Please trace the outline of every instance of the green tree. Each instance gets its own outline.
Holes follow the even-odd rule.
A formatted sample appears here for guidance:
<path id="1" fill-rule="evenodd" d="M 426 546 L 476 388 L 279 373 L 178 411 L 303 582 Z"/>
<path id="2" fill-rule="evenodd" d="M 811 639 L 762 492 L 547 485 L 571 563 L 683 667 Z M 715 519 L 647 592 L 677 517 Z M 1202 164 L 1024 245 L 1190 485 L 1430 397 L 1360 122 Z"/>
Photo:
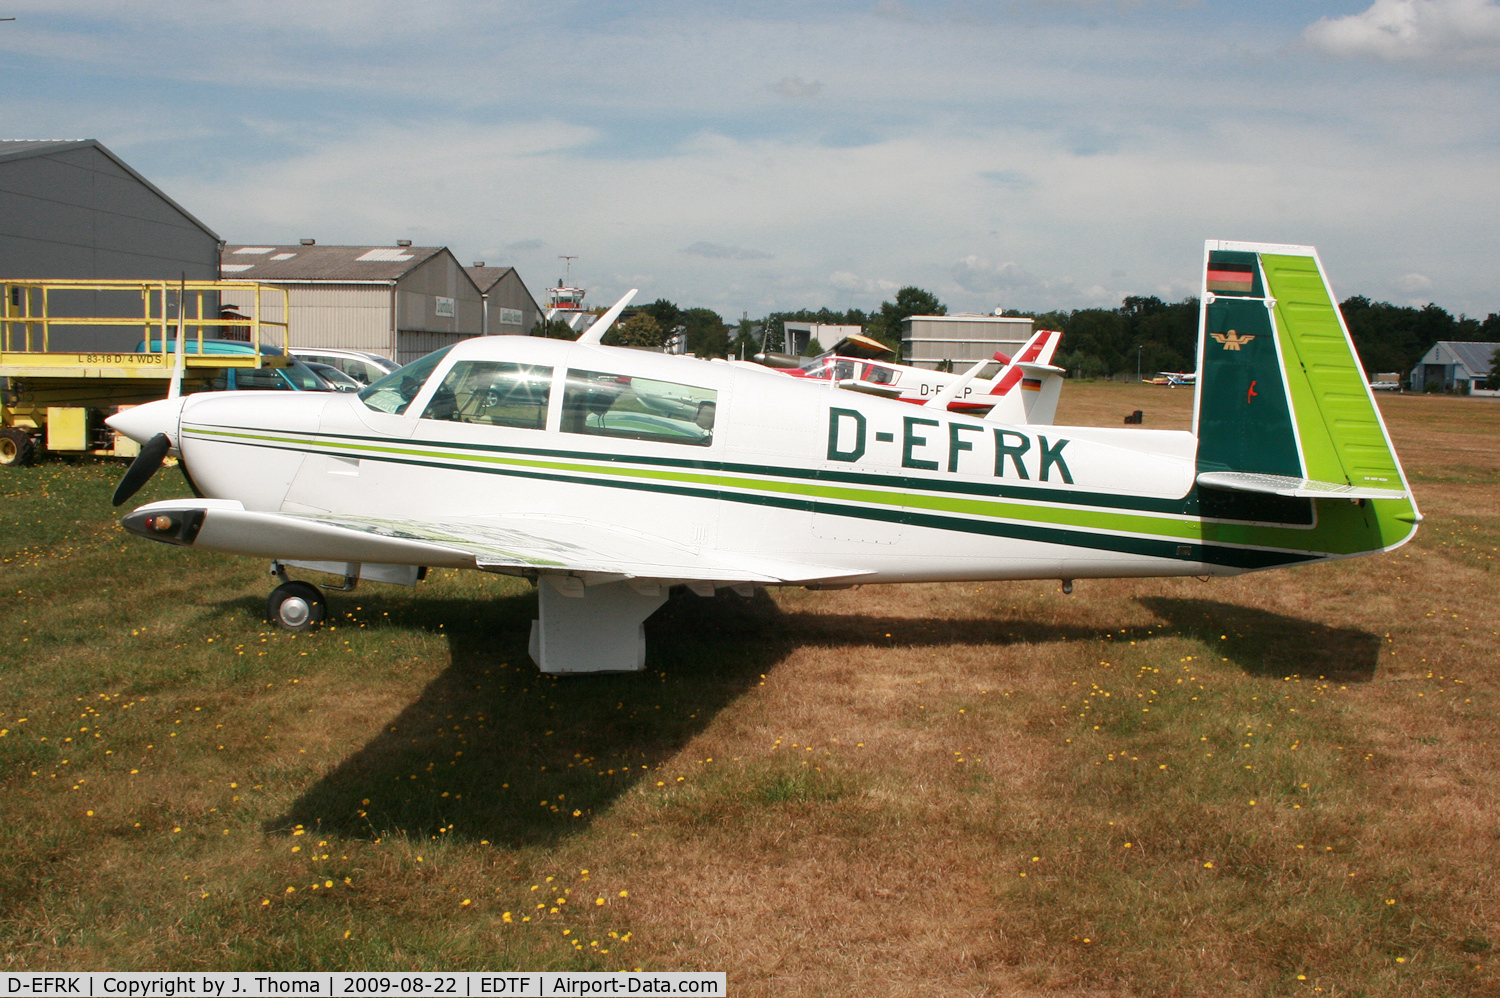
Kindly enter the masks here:
<path id="1" fill-rule="evenodd" d="M 810 357 L 815 357 L 824 352 L 824 348 L 816 337 L 811 337 L 803 353 L 803 356 Z"/>
<path id="2" fill-rule="evenodd" d="M 1339 305 L 1367 375 L 1389 371 L 1407 372 L 1439 340 L 1473 341 L 1485 339 L 1487 328 L 1492 332 L 1500 332 L 1500 320 L 1493 316 L 1483 322 L 1461 315 L 1456 318 L 1432 302 L 1420 309 L 1383 302 L 1372 302 L 1364 296 L 1352 296 Z"/>
<path id="3" fill-rule="evenodd" d="M 891 347 L 899 352 L 903 333 L 902 322 L 913 315 L 947 315 L 947 309 L 934 294 L 914 286 L 905 286 L 898 290 L 894 301 L 882 302 L 878 317 L 872 316 L 866 330 L 867 334 Z"/>
<path id="4" fill-rule="evenodd" d="M 577 339 L 579 333 L 569 327 L 567 323 L 561 319 L 555 318 L 550 320 L 538 319 L 529 335 L 571 340 Z"/>
<path id="5" fill-rule="evenodd" d="M 603 337 L 603 344 L 634 347 L 659 348 L 663 345 L 664 339 L 663 331 L 656 318 L 650 312 L 640 311 L 630 316 L 625 322 L 618 324 Z"/>
<path id="6" fill-rule="evenodd" d="M 674 303 L 664 298 L 660 298 L 649 305 L 643 306 L 639 311 L 646 312 L 654 318 L 664 335 L 670 335 L 672 331 L 682 324 L 682 310 Z"/>
<path id="7" fill-rule="evenodd" d="M 707 308 L 692 308 L 681 312 L 681 323 L 686 329 L 687 340 L 686 344 L 687 352 L 702 358 L 713 357 L 727 357 L 729 350 L 729 329 L 718 314 Z"/>

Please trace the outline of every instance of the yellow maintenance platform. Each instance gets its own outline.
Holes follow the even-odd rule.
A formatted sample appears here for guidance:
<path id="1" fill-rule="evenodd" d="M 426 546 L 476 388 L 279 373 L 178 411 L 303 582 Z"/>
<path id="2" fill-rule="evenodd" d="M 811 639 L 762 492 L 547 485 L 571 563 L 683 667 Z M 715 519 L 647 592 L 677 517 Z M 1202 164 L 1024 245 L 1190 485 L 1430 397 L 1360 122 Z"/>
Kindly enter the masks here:
<path id="1" fill-rule="evenodd" d="M 5 379 L 0 399 L 0 468 L 27 463 L 38 451 L 133 457 L 139 446 L 105 426 L 103 419 L 119 409 L 166 397 L 176 362 L 176 337 L 183 330 L 183 393 L 207 389 L 230 368 L 284 367 L 288 333 L 289 300 L 286 289 L 251 281 L 0 280 L 0 379 Z M 244 342 L 243 353 L 221 353 L 203 343 L 228 338 Z M 78 349 L 92 341 L 114 344 L 109 350 Z M 236 312 L 223 315 L 218 303 L 234 301 Z M 134 341 L 134 349 L 118 349 L 126 341 Z M 53 349 L 66 340 L 71 349 Z"/>

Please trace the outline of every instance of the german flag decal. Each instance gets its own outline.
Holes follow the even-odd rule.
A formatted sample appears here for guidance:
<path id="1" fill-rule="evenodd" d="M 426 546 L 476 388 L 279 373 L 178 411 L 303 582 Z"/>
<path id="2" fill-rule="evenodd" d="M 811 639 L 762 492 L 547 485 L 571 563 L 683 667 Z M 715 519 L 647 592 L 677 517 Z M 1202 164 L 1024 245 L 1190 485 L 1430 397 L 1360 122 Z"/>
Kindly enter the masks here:
<path id="1" fill-rule="evenodd" d="M 1210 261 L 1207 271 L 1206 291 L 1238 294 L 1249 294 L 1254 292 L 1255 277 L 1252 265 L 1247 263 L 1220 263 Z"/>

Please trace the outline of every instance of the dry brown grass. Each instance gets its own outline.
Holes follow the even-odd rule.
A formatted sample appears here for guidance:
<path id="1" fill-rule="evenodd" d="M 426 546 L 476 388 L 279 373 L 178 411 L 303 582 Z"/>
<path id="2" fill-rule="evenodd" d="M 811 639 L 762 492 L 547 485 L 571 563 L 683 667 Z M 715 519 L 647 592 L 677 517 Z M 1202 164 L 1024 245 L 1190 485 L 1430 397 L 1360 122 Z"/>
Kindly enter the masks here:
<path id="1" fill-rule="evenodd" d="M 1381 403 L 1428 520 L 1415 542 L 1390 555 L 1230 580 L 1083 581 L 1069 598 L 1054 583 L 919 586 L 675 600 L 652 622 L 653 659 L 643 676 L 563 681 L 539 679 L 523 656 L 529 594 L 448 572 L 412 594 L 374 587 L 334 601 L 342 626 L 305 639 L 269 633 L 255 618 L 266 587 L 258 567 L 127 543 L 100 527 L 35 524 L 65 559 L 9 572 L 1 616 L 10 702 L 1 709 L 1 947 L 8 967 L 722 968 L 737 995 L 1482 995 L 1500 992 L 1491 946 L 1500 943 L 1496 573 L 1500 521 L 1500 406 L 1488 400 L 1384 396 Z M 1140 386 L 1069 384 L 1058 419 L 1113 425 L 1139 407 L 1147 428 L 1187 428 L 1192 393 Z M 104 732 L 96 747 L 59 769 L 56 742 L 73 722 Z M 101 692 L 100 720 L 65 721 Z M 101 566 L 128 567 L 134 580 L 100 583 Z M 70 599 L 90 615 L 45 611 Z"/>

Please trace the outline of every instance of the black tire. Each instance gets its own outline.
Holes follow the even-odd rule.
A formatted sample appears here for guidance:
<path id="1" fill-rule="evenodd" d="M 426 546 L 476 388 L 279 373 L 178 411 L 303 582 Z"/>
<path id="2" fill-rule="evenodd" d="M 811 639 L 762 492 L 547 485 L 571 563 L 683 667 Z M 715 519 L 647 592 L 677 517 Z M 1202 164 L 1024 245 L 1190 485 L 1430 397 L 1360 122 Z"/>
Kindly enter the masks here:
<path id="1" fill-rule="evenodd" d="M 0 428 L 0 467 L 19 467 L 30 463 L 35 455 L 35 448 L 31 435 L 25 431 L 14 427 Z"/>
<path id="2" fill-rule="evenodd" d="M 268 619 L 280 628 L 296 632 L 306 632 L 316 629 L 326 617 L 326 602 L 321 592 L 314 586 L 305 582 L 293 581 L 282 584 L 273 590 L 268 599 L 267 612 Z"/>

